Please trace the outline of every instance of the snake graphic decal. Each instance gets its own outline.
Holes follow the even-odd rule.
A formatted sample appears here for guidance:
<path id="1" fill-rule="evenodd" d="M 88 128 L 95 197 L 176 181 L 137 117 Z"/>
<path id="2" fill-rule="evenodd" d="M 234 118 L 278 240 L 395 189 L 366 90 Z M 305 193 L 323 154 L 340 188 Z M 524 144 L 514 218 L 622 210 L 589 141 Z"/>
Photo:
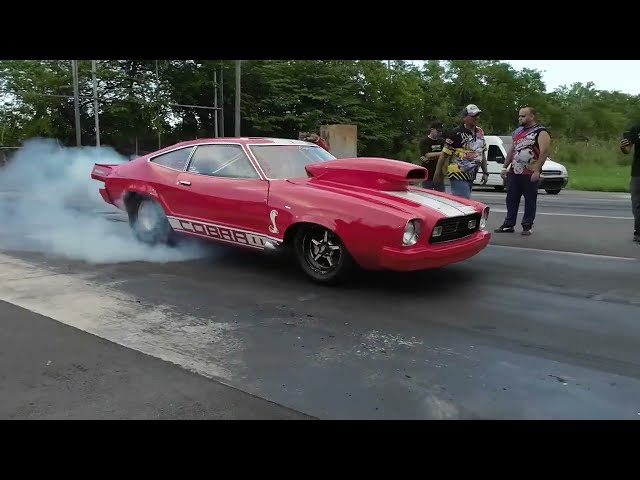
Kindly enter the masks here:
<path id="1" fill-rule="evenodd" d="M 274 209 L 275 210 L 271 210 L 270 215 L 271 224 L 269 227 L 269 231 L 274 234 L 279 233 L 278 226 L 277 228 L 276 222 L 276 218 L 278 215 L 278 211 Z"/>

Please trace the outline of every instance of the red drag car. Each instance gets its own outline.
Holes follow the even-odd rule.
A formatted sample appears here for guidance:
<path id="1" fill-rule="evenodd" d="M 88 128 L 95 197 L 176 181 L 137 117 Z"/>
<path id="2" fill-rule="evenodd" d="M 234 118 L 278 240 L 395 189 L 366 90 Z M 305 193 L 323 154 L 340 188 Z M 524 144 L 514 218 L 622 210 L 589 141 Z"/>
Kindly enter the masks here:
<path id="1" fill-rule="evenodd" d="M 291 249 L 303 271 L 316 281 L 331 283 L 343 278 L 356 265 L 365 269 L 406 271 L 433 268 L 465 260 L 475 255 L 487 246 L 491 235 L 485 228 L 490 209 L 484 204 L 411 185 L 426 178 L 426 168 L 395 160 L 365 157 L 337 159 L 321 147 L 304 141 L 266 138 L 214 138 L 183 142 L 119 165 L 95 164 L 90 177 L 105 183 L 100 192 L 105 201 L 127 211 L 133 232 L 139 240 L 151 244 L 169 242 L 179 233 L 256 249 Z"/>

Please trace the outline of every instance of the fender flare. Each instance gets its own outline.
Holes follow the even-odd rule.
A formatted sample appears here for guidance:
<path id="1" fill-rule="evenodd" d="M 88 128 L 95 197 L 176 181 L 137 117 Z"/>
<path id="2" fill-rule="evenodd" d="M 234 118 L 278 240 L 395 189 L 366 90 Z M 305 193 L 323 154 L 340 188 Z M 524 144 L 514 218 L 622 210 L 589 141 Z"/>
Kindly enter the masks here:
<path id="1" fill-rule="evenodd" d="M 136 194 L 154 199 L 156 201 L 160 204 L 166 214 L 171 214 L 170 210 L 168 206 L 162 197 L 153 186 L 150 186 L 146 184 L 137 183 L 133 183 L 128 185 L 124 188 L 125 194 L 123 201 L 125 201 L 128 196 L 132 194 Z"/>

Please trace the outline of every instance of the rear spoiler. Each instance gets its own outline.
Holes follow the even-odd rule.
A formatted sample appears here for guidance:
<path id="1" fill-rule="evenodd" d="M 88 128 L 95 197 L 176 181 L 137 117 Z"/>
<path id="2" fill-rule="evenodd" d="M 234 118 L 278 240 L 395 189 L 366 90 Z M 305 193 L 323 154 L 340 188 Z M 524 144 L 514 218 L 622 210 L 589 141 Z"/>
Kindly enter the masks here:
<path id="1" fill-rule="evenodd" d="M 95 163 L 91 173 L 91 178 L 100 181 L 104 182 L 106 178 L 115 170 L 113 169 L 119 165 L 117 164 L 101 164 Z"/>

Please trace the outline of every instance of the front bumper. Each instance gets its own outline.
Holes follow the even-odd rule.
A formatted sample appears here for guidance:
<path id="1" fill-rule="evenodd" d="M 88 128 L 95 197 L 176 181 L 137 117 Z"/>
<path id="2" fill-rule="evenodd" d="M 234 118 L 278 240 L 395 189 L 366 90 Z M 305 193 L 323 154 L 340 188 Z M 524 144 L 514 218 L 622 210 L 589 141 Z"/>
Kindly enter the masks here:
<path id="1" fill-rule="evenodd" d="M 568 183 L 568 177 L 560 177 L 562 176 L 554 177 L 547 177 L 541 176 L 539 183 L 539 189 L 550 190 L 560 190 L 566 187 Z"/>
<path id="2" fill-rule="evenodd" d="M 479 230 L 473 234 L 462 239 L 436 244 L 415 245 L 407 248 L 397 247 L 386 247 L 382 250 L 379 261 L 382 268 L 397 271 L 411 271 L 435 268 L 466 260 L 476 255 L 488 245 L 492 234 L 486 230 Z"/>

